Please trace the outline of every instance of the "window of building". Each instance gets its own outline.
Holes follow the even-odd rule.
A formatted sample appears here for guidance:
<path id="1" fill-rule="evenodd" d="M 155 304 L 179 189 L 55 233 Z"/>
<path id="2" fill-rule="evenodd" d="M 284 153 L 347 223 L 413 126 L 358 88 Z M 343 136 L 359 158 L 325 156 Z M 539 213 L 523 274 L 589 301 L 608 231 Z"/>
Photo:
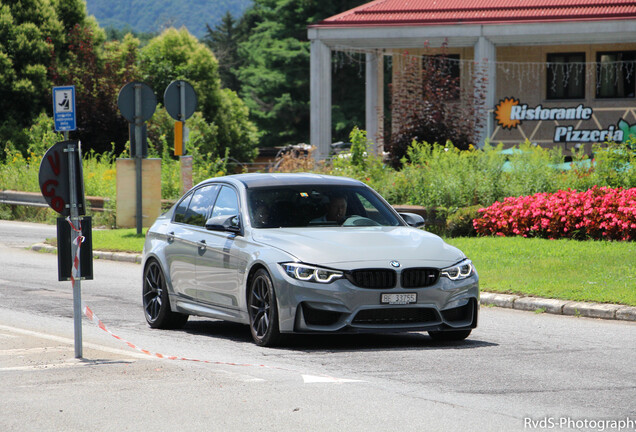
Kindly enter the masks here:
<path id="1" fill-rule="evenodd" d="M 549 53 L 547 56 L 547 99 L 581 99 L 585 98 L 585 53 Z"/>
<path id="2" fill-rule="evenodd" d="M 636 60 L 636 51 L 616 51 L 614 52 L 598 52 L 596 58 L 597 64 L 596 69 L 597 73 L 596 90 L 596 98 L 635 98 L 635 84 L 636 80 L 634 76 Z"/>

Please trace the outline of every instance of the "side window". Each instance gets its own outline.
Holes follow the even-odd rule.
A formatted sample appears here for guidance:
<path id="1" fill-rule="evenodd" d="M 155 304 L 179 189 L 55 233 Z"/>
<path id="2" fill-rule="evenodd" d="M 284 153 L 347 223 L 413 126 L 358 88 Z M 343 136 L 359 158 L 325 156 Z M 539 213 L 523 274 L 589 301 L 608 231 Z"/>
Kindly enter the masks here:
<path id="1" fill-rule="evenodd" d="M 209 210 L 214 202 L 218 191 L 218 185 L 209 185 L 197 189 L 192 196 L 187 210 L 184 217 L 184 223 L 192 225 L 204 227 L 206 222 Z"/>
<path id="2" fill-rule="evenodd" d="M 213 212 L 211 217 L 224 216 L 233 216 L 239 214 L 238 205 L 238 198 L 235 191 L 231 187 L 223 186 L 219 194 L 214 207 Z"/>
<path id="3" fill-rule="evenodd" d="M 174 217 L 174 222 L 183 223 L 184 221 L 186 212 L 189 204 L 192 197 L 192 193 L 190 193 L 180 202 L 175 210 Z"/>

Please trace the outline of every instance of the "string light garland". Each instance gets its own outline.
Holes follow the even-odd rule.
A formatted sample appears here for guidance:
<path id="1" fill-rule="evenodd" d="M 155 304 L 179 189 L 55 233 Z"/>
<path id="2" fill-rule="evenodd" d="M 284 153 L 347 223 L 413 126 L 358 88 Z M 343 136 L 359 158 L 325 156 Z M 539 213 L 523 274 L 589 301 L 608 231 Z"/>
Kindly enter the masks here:
<path id="1" fill-rule="evenodd" d="M 619 85 L 621 81 L 632 81 L 636 71 L 636 60 L 629 60 L 590 62 L 527 62 L 480 60 L 449 57 L 445 59 L 446 65 L 457 65 L 465 76 L 472 77 L 477 65 L 482 69 L 493 66 L 499 79 L 517 83 L 520 93 L 529 81 L 535 82 L 545 76 L 549 67 L 552 72 L 550 86 L 554 92 L 559 87 L 567 87 L 571 81 L 577 86 L 584 77 L 586 82 L 594 82 L 597 93 L 603 84 Z M 363 66 L 367 63 L 366 54 L 384 55 L 385 63 L 390 67 L 394 66 L 394 58 L 399 56 L 405 61 L 423 59 L 437 53 L 425 54 L 414 54 L 406 50 L 367 49 L 347 46 L 332 46 L 333 58 L 332 64 L 334 71 L 341 69 L 346 65 L 357 65 L 360 78 L 365 74 Z"/>

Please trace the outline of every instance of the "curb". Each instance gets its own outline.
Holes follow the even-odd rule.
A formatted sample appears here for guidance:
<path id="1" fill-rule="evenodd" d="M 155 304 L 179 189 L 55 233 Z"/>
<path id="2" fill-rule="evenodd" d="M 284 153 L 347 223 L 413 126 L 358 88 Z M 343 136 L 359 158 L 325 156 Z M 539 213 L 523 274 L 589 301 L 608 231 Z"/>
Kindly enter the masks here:
<path id="1" fill-rule="evenodd" d="M 141 264 L 142 260 L 142 255 L 140 254 L 117 252 L 93 251 L 93 258 L 98 259 L 112 260 L 114 261 L 136 263 Z M 51 253 L 57 253 L 57 248 L 53 246 L 42 243 L 38 243 L 30 247 L 31 250 L 36 251 Z"/>
<path id="2" fill-rule="evenodd" d="M 593 318 L 629 321 L 636 321 L 636 307 L 614 304 L 609 304 L 582 302 L 564 300 L 537 298 L 539 297 L 526 297 L 515 295 L 502 294 L 487 292 L 480 292 L 480 304 L 487 306 L 493 306 L 528 311 L 537 311 L 554 314 Z"/>
<path id="3" fill-rule="evenodd" d="M 538 311 L 552 314 L 625 321 L 636 321 L 636 307 L 614 304 L 594 303 L 532 297 L 486 292 L 481 291 L 480 296 L 480 305 L 491 306 L 527 311 Z M 93 251 L 93 258 L 142 264 L 142 254 L 115 252 Z M 52 253 L 57 253 L 57 248 L 43 243 L 39 243 L 31 246 L 30 250 Z"/>

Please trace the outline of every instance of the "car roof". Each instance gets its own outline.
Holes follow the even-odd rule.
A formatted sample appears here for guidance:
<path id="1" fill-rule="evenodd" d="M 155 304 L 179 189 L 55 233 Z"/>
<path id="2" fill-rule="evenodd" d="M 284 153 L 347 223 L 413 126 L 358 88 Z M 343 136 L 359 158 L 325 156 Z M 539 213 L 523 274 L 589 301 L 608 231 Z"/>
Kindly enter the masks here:
<path id="1" fill-rule="evenodd" d="M 312 185 L 359 186 L 365 184 L 357 180 L 346 177 L 331 176 L 308 173 L 247 173 L 209 179 L 204 182 L 228 180 L 232 182 L 237 181 L 241 183 L 247 188 L 252 188 L 278 186 L 301 185 Z"/>

